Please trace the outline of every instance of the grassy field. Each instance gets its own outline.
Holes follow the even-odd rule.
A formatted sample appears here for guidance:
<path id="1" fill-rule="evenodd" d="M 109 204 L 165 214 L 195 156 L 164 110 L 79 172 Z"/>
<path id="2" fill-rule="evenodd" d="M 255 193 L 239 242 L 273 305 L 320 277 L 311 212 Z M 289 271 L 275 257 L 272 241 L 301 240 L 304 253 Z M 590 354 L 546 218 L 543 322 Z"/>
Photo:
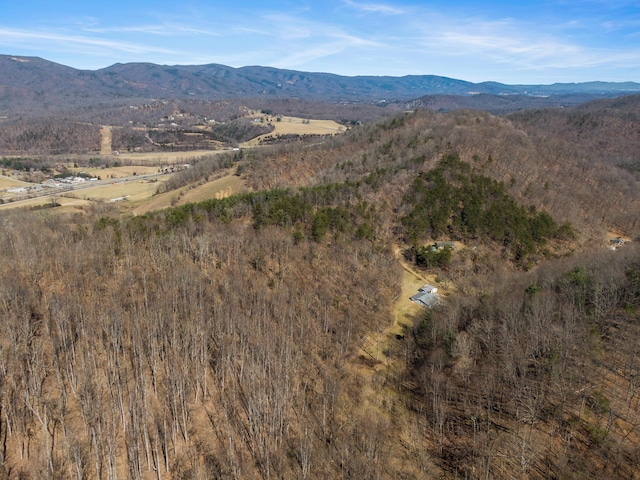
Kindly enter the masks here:
<path id="1" fill-rule="evenodd" d="M 61 206 L 51 210 L 45 210 L 48 211 L 63 212 L 67 212 L 90 204 L 92 202 L 82 199 L 61 197 L 57 196 L 44 196 L 15 202 L 7 203 L 0 205 L 0 211 L 24 208 L 30 209 L 45 206 L 51 204 L 53 199 Z"/>
<path id="2" fill-rule="evenodd" d="M 241 178 L 234 175 L 228 175 L 221 178 L 196 186 L 186 186 L 180 189 L 156 195 L 147 199 L 147 201 L 141 202 L 133 208 L 133 212 L 140 215 L 150 211 L 163 209 L 172 206 L 201 201 L 212 198 L 223 198 L 241 192 L 246 191 L 246 186 Z"/>
<path id="3" fill-rule="evenodd" d="M 405 327 L 411 327 L 413 319 L 417 313 L 424 309 L 410 300 L 410 297 L 417 293 L 419 288 L 426 283 L 435 284 L 435 278 L 426 279 L 422 277 L 418 277 L 414 272 L 404 269 L 403 274 L 402 288 L 400 296 L 396 301 L 394 315 L 394 324 L 389 332 L 393 335 L 402 334 Z"/>
<path id="4" fill-rule="evenodd" d="M 92 202 L 107 202 L 117 198 L 129 196 L 121 205 L 148 201 L 158 188 L 158 182 L 143 181 L 120 183 L 108 185 L 102 185 L 84 189 L 68 192 L 59 192 L 52 188 L 50 194 L 25 200 L 7 203 L 0 205 L 0 209 L 9 209 L 26 207 L 30 208 L 50 204 L 53 198 L 64 207 L 70 204 L 74 206 L 82 205 L 86 205 Z"/>
<path id="5" fill-rule="evenodd" d="M 207 155 L 219 154 L 231 152 L 228 148 L 227 150 L 199 150 L 183 152 L 159 152 L 137 153 L 122 153 L 118 156 L 112 158 L 116 160 L 120 159 L 129 161 L 141 166 L 155 166 L 176 164 L 189 163 L 194 159 Z"/>
<path id="6" fill-rule="evenodd" d="M 219 179 L 209 182 L 186 191 L 178 203 L 179 204 L 202 201 L 211 198 L 224 198 L 234 194 L 246 191 L 246 187 L 244 182 L 240 177 L 233 175 L 229 175 Z"/>
<path id="7" fill-rule="evenodd" d="M 410 297 L 417 293 L 419 288 L 426 284 L 437 286 L 439 295 L 444 297 L 456 289 L 455 285 L 451 284 L 444 285 L 437 281 L 436 275 L 421 271 L 404 261 L 400 248 L 397 245 L 394 249 L 395 256 L 401 264 L 403 268 L 402 286 L 400 296 L 395 300 L 393 315 L 393 323 L 384 330 L 371 335 L 363 345 L 363 350 L 369 354 L 382 351 L 389 348 L 390 344 L 395 341 L 396 336 L 401 336 L 405 334 L 405 330 L 414 326 L 413 324 L 415 317 L 426 309 L 411 301 Z M 463 248 L 462 243 L 456 242 L 456 250 Z"/>
<path id="8" fill-rule="evenodd" d="M 109 201 L 113 199 L 129 196 L 128 201 L 143 201 L 151 197 L 158 187 L 158 182 L 140 181 L 138 182 L 131 182 L 120 184 L 106 185 L 82 190 L 64 195 L 67 197 L 73 197 L 95 201 Z"/>
<path id="9" fill-rule="evenodd" d="M 161 168 L 158 166 L 131 165 L 129 166 L 125 166 L 106 168 L 75 168 L 69 169 L 75 173 L 79 173 L 82 172 L 94 177 L 98 177 L 104 180 L 111 178 L 115 179 L 137 175 L 157 173 Z"/>
<path id="10" fill-rule="evenodd" d="M 3 192 L 0 196 L 6 203 L 0 205 L 0 209 L 31 208 L 50 204 L 54 198 L 64 207 L 70 206 L 77 207 L 94 202 L 110 202 L 115 199 L 127 198 L 117 202 L 118 206 L 124 211 L 130 210 L 137 214 L 143 214 L 149 211 L 167 208 L 173 206 L 191 202 L 197 202 L 211 198 L 221 198 L 247 190 L 245 184 L 240 177 L 232 175 L 230 170 L 224 177 L 199 185 L 189 185 L 177 190 L 156 195 L 160 183 L 168 179 L 169 175 L 160 176 L 158 181 L 141 180 L 103 185 L 67 192 L 60 192 L 52 188 L 49 194 L 34 198 L 17 201 L 9 202 L 9 198 L 25 197 L 26 193 L 14 194 Z M 98 176 L 103 179 L 131 177 L 134 173 L 138 174 L 153 173 L 157 172 L 158 167 L 146 166 L 125 166 L 106 169 L 78 169 L 90 175 Z M 8 188 L 30 184 L 14 180 L 4 177 L 0 177 L 1 184 Z M 67 209 L 57 209 L 54 211 L 62 211 Z"/>
<path id="11" fill-rule="evenodd" d="M 112 154 L 112 138 L 111 127 L 107 126 L 102 126 L 100 130 L 101 136 L 101 146 L 100 155 L 108 155 Z"/>
<path id="12" fill-rule="evenodd" d="M 30 185 L 29 183 L 24 182 L 5 176 L 0 175 L 0 189 L 3 189 L 12 188 Z"/>
<path id="13" fill-rule="evenodd" d="M 334 135 L 345 131 L 346 127 L 332 120 L 320 120 L 306 119 L 295 117 L 281 116 L 279 121 L 270 117 L 263 116 L 266 120 L 274 126 L 274 130 L 268 134 L 262 135 L 242 144 L 243 147 L 254 147 L 260 144 L 260 140 L 269 136 L 273 137 L 292 134 L 297 135 L 323 135 L 327 134 Z"/>

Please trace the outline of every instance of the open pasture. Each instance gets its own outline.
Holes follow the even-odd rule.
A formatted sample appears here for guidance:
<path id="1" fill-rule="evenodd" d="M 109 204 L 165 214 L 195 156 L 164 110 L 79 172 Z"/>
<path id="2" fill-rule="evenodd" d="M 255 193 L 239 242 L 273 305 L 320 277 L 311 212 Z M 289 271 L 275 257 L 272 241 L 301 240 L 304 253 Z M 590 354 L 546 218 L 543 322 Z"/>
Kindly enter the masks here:
<path id="1" fill-rule="evenodd" d="M 24 186 L 28 186 L 29 184 L 28 183 L 2 175 L 0 175 L 0 189 L 17 188 Z"/>
<path id="2" fill-rule="evenodd" d="M 143 166 L 155 166 L 181 164 L 189 163 L 198 158 L 214 154 L 228 153 L 231 150 L 200 150 L 176 152 L 152 152 L 130 153 L 121 153 L 120 155 L 112 157 L 114 161 L 125 161 L 132 164 Z"/>
<path id="3" fill-rule="evenodd" d="M 296 117 L 282 116 L 276 117 L 263 115 L 262 117 L 274 127 L 273 131 L 267 134 L 256 137 L 242 144 L 241 146 L 248 147 L 253 147 L 259 145 L 261 140 L 267 137 L 275 137 L 289 135 L 334 135 L 345 131 L 346 127 L 332 120 L 321 120 L 307 119 Z M 254 114 L 250 116 L 257 118 Z"/>
<path id="4" fill-rule="evenodd" d="M 135 214 L 143 214 L 150 211 L 163 209 L 172 206 L 198 202 L 212 198 L 224 198 L 228 196 L 246 191 L 246 187 L 243 180 L 239 177 L 234 175 L 228 175 L 197 186 L 186 186 L 176 190 L 162 193 L 149 198 L 147 201 L 139 203 L 133 210 Z"/>
<path id="5" fill-rule="evenodd" d="M 111 178 L 116 179 L 138 175 L 157 173 L 161 168 L 158 166 L 136 165 L 128 165 L 124 166 L 105 168 L 96 167 L 92 168 L 74 168 L 70 170 L 77 174 L 82 173 L 105 180 Z"/>

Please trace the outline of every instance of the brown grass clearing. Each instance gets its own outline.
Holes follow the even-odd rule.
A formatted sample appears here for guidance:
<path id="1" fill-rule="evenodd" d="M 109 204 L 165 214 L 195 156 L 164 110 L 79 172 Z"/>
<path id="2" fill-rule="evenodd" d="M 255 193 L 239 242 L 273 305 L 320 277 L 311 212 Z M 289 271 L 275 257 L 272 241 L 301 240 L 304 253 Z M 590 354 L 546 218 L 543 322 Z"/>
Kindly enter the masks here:
<path id="1" fill-rule="evenodd" d="M 160 166 L 152 166 L 132 165 L 130 166 L 124 166 L 105 168 L 96 167 L 94 168 L 71 168 L 70 170 L 76 174 L 82 172 L 94 177 L 100 177 L 103 181 L 111 178 L 115 179 L 137 175 L 158 173 Z"/>
<path id="2" fill-rule="evenodd" d="M 426 283 L 430 283 L 435 285 L 435 276 L 431 276 L 430 280 L 422 276 L 418 276 L 412 271 L 405 268 L 403 272 L 402 287 L 400 296 L 396 301 L 394 308 L 394 319 L 393 324 L 390 328 L 388 333 L 392 335 L 403 334 L 406 327 L 411 328 L 413 325 L 413 320 L 417 314 L 425 309 L 411 301 L 410 297 L 417 293 L 419 288 Z"/>
<path id="3" fill-rule="evenodd" d="M 400 246 L 394 245 L 394 255 L 403 267 L 403 272 L 401 292 L 394 305 L 392 314 L 393 318 L 392 323 L 385 329 L 375 332 L 371 332 L 363 341 L 361 345 L 361 356 L 368 357 L 376 362 L 385 361 L 387 367 L 391 367 L 391 360 L 385 358 L 385 352 L 390 351 L 392 345 L 397 339 L 405 334 L 406 329 L 414 327 L 414 320 L 426 309 L 411 301 L 410 297 L 417 293 L 419 288 L 426 284 L 430 284 L 438 288 L 438 294 L 442 297 L 455 290 L 455 284 L 439 282 L 436 274 L 429 274 L 422 272 L 405 262 Z M 463 248 L 463 244 L 456 242 L 456 250 Z"/>
<path id="4" fill-rule="evenodd" d="M 138 165 L 155 166 L 171 164 L 189 163 L 195 159 L 204 156 L 226 153 L 232 152 L 229 148 L 225 150 L 200 150 L 177 152 L 157 152 L 135 153 L 123 153 L 113 157 L 114 161 L 121 159 L 133 162 Z"/>
<path id="5" fill-rule="evenodd" d="M 72 211 L 76 211 L 84 206 L 88 206 L 91 202 L 85 199 L 55 196 L 41 196 L 39 197 L 13 202 L 7 203 L 0 205 L 0 210 L 7 210 L 23 208 L 29 209 L 48 206 L 52 203 L 52 199 L 55 198 L 55 200 L 60 206 L 53 209 L 43 209 L 44 212 L 67 213 Z"/>
<path id="6" fill-rule="evenodd" d="M 46 205 L 51 203 L 53 198 L 63 207 L 70 205 L 77 206 L 87 205 L 91 202 L 101 201 L 108 202 L 112 199 L 129 196 L 123 204 L 129 204 L 139 202 L 144 202 L 152 198 L 158 186 L 157 182 L 152 183 L 148 181 L 141 180 L 132 182 L 104 185 L 68 192 L 61 192 L 51 189 L 50 194 L 14 202 L 10 202 L 0 205 L 0 209 L 5 209 L 21 208 L 25 207 L 30 208 Z M 63 211 L 63 209 L 57 208 L 51 211 Z"/>
<path id="7" fill-rule="evenodd" d="M 150 198 L 156 190 L 158 186 L 157 182 L 153 183 L 144 180 L 140 181 L 98 186 L 65 194 L 66 197 L 73 197 L 82 199 L 86 199 L 94 201 L 108 201 L 112 199 L 123 197 L 129 195 L 129 201 L 139 200 L 138 201 Z"/>
<path id="8" fill-rule="evenodd" d="M 0 189 L 8 188 L 12 188 L 33 185 L 31 184 L 20 180 L 14 179 L 8 176 L 0 175 Z"/>
<path id="9" fill-rule="evenodd" d="M 234 194 L 243 192 L 247 190 L 244 180 L 237 176 L 231 174 L 198 186 L 186 186 L 179 189 L 159 194 L 152 197 L 136 206 L 132 211 L 136 214 L 141 215 L 150 211 L 159 210 L 188 203 L 194 203 L 213 198 L 221 199 Z"/>
<path id="10" fill-rule="evenodd" d="M 261 139 L 269 136 L 274 137 L 284 135 L 324 135 L 328 134 L 333 135 L 346 131 L 346 127 L 332 120 L 316 120 L 285 116 L 277 117 L 261 115 L 263 119 L 274 127 L 273 131 L 267 134 L 256 137 L 242 144 L 243 147 L 254 147 L 259 145 Z M 248 117 L 257 118 L 255 114 Z M 276 118 L 282 119 L 278 122 Z"/>
<path id="11" fill-rule="evenodd" d="M 245 192 L 247 188 L 243 179 L 235 175 L 228 175 L 223 177 L 206 183 L 186 191 L 178 203 L 178 205 L 193 202 L 198 202 L 212 198 L 221 199 L 237 193 Z"/>
<path id="12" fill-rule="evenodd" d="M 100 155 L 112 155 L 112 138 L 111 127 L 107 126 L 101 126 L 100 130 L 101 138 L 101 142 Z"/>

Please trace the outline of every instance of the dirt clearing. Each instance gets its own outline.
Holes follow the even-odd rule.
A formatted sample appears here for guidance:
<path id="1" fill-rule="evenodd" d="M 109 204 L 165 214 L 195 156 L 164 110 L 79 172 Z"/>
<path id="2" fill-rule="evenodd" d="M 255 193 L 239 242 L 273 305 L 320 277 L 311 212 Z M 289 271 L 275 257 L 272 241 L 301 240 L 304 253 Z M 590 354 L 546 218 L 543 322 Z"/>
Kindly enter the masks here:
<path id="1" fill-rule="evenodd" d="M 101 138 L 101 142 L 100 155 L 112 155 L 112 134 L 110 126 L 101 126 L 100 130 Z"/>

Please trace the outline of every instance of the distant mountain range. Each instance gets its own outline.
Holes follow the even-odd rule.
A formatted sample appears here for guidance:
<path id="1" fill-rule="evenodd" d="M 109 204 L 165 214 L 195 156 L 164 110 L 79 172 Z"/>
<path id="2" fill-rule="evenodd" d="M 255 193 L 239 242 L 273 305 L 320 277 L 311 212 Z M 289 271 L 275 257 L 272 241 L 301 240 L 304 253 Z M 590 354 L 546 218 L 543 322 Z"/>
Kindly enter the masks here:
<path id="1" fill-rule="evenodd" d="M 35 57 L 0 55 L 0 113 L 44 108 L 54 110 L 62 108 L 85 106 L 103 102 L 173 98 L 192 98 L 212 100 L 231 98 L 289 98 L 294 97 L 318 101 L 365 102 L 381 102 L 404 101 L 437 95 L 452 95 L 470 97 L 483 94 L 502 96 L 520 95 L 535 97 L 569 95 L 616 96 L 640 92 L 640 83 L 633 82 L 615 83 L 608 82 L 560 83 L 549 85 L 508 85 L 495 82 L 474 83 L 435 75 L 413 75 L 400 77 L 382 76 L 361 76 L 349 77 L 326 73 L 313 73 L 256 66 L 236 68 L 216 64 L 172 66 L 143 63 L 116 64 L 100 70 L 79 70 Z"/>

